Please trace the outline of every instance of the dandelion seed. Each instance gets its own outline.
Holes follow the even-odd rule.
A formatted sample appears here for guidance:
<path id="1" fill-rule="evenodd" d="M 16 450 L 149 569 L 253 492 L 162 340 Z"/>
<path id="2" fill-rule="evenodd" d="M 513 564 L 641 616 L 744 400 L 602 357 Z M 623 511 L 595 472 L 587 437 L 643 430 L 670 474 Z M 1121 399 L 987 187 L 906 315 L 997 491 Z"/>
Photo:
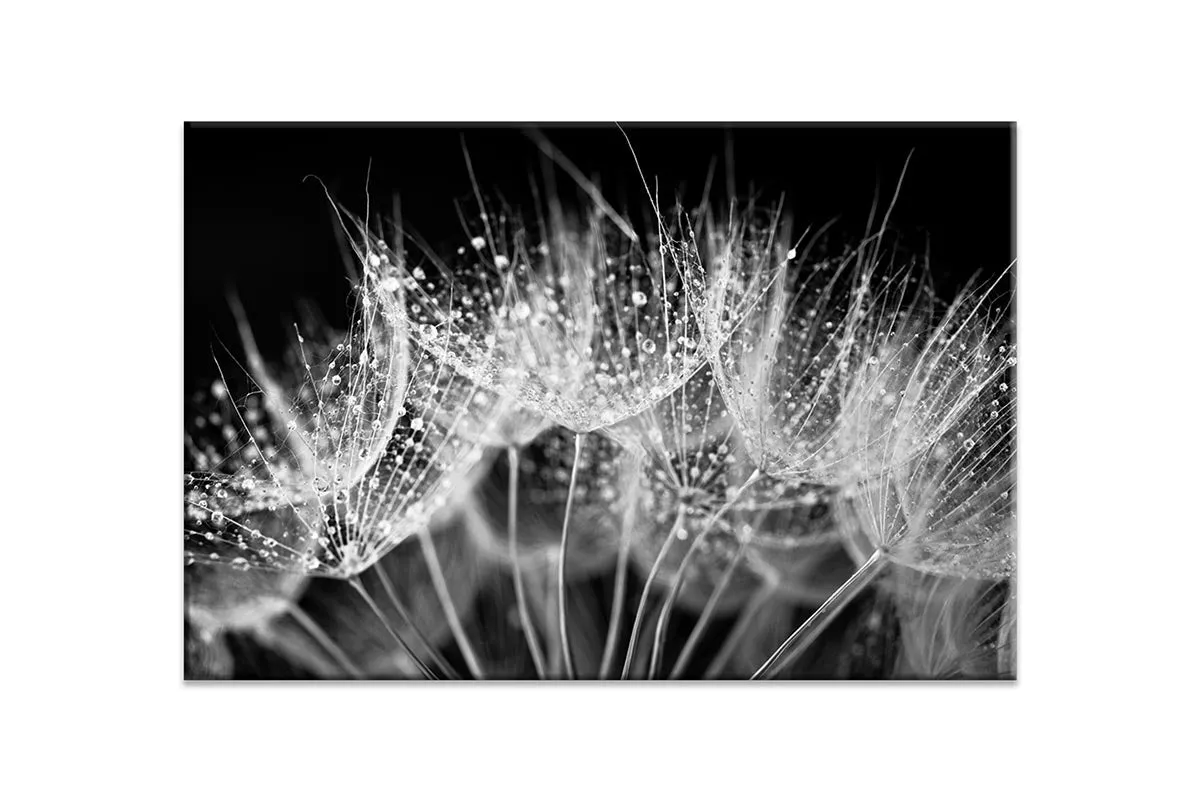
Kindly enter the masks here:
<path id="1" fill-rule="evenodd" d="M 963 366 L 959 359 L 937 348 L 951 344 L 941 336 L 968 336 L 967 344 L 986 348 L 996 343 L 996 331 L 1006 326 L 1006 308 L 982 306 L 989 298 L 968 292 L 957 300 L 925 349 L 917 357 L 907 384 L 913 404 L 886 443 L 881 476 L 857 488 L 850 503 L 870 552 L 857 572 L 763 664 L 755 677 L 760 677 L 803 649 L 849 599 L 894 564 L 933 574 L 999 580 L 1012 576 L 1013 557 L 1014 503 L 1003 494 L 1011 490 L 1015 475 L 1015 402 L 1011 402 L 994 417 L 986 396 L 992 386 L 1012 386 L 998 381 L 1011 366 L 986 350 L 966 353 L 978 366 Z M 959 439 L 951 448 L 937 438 L 952 435 Z M 892 464 L 898 455 L 905 456 L 903 465 Z"/>

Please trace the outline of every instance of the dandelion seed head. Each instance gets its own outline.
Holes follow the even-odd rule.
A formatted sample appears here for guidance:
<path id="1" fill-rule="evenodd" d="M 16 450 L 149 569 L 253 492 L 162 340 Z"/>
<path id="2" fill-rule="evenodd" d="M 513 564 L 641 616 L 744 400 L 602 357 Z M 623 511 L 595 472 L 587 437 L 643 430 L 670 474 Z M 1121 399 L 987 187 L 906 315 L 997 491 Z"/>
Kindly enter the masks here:
<path id="1" fill-rule="evenodd" d="M 822 270 L 806 261 L 793 265 L 783 260 L 781 244 L 787 242 L 786 227 L 773 218 L 766 226 L 751 215 L 732 219 L 727 229 L 714 231 L 707 245 L 709 273 L 700 272 L 688 283 L 688 292 L 700 318 L 716 379 L 758 468 L 769 474 L 830 483 L 851 473 L 834 439 L 840 427 L 841 395 L 857 359 L 864 353 L 859 339 L 868 314 L 861 304 L 870 273 L 852 250 Z"/>
<path id="2" fill-rule="evenodd" d="M 185 546 L 195 546 L 199 552 L 193 559 L 236 566 L 344 578 L 363 571 L 421 527 L 429 524 L 449 499 L 449 494 L 482 457 L 480 446 L 430 419 L 447 411 L 435 383 L 443 365 L 410 336 L 400 312 L 404 302 L 378 281 L 369 281 L 359 290 L 355 320 L 348 335 L 334 345 L 318 377 L 305 360 L 288 397 L 285 385 L 267 376 L 263 383 L 265 411 L 279 427 L 282 439 L 272 442 L 269 432 L 261 431 L 265 441 L 248 443 L 236 461 L 207 465 L 207 475 L 192 474 L 185 482 L 191 523 L 185 523 Z M 282 537 L 239 519 L 257 510 L 295 521 Z M 261 427 L 264 419 L 246 407 L 224 423 Z M 472 403 L 455 402 L 458 411 L 469 410 Z"/>
<path id="3" fill-rule="evenodd" d="M 487 217 L 489 235 L 472 237 L 474 252 L 451 259 L 429 255 L 428 276 L 405 287 L 410 305 L 405 313 L 422 345 L 467 378 L 548 420 L 582 431 L 598 429 L 646 408 L 660 394 L 678 385 L 703 362 L 697 325 L 683 294 L 682 267 L 696 259 L 695 248 L 669 236 L 635 240 L 598 212 L 553 218 L 543 230 L 510 213 Z"/>
<path id="4" fill-rule="evenodd" d="M 971 352 L 975 365 L 961 365 L 962 357 L 924 353 L 931 370 L 918 363 L 908 387 L 919 384 L 921 391 L 912 395 L 914 406 L 901 415 L 899 425 L 889 438 L 889 453 L 905 457 L 902 464 L 889 466 L 877 485 L 864 489 L 854 508 L 873 545 L 887 548 L 895 561 L 920 571 L 971 578 L 1002 579 L 1012 575 L 1015 499 L 1010 496 L 1015 482 L 1015 399 L 1010 368 L 1000 353 Z M 974 345 L 991 342 L 991 330 L 978 323 L 967 327 Z M 948 364 L 955 370 L 946 374 Z"/>

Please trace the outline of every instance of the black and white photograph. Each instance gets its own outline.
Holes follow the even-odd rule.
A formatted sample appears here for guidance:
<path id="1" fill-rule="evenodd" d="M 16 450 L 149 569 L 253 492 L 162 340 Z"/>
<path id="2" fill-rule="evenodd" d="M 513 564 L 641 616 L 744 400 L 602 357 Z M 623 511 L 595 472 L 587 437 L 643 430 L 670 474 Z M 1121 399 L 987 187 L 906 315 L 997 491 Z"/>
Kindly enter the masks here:
<path id="1" fill-rule="evenodd" d="M 185 129 L 184 669 L 186 679 L 565 680 L 1008 680 L 1017 677 L 1015 141 L 1012 123 L 915 125 L 229 125 L 193 121 Z"/>
<path id="2" fill-rule="evenodd" d="M 6 6 L 0 31 L 4 84 L 3 443 L 4 807 L 225 809 L 555 808 L 559 810 L 1176 808 L 1194 806 L 1195 635 L 1196 329 L 1200 283 L 1190 239 L 1199 221 L 1195 26 L 1186 4 L 902 3 L 421 2 L 228 0 L 186 5 L 114 0 Z"/>

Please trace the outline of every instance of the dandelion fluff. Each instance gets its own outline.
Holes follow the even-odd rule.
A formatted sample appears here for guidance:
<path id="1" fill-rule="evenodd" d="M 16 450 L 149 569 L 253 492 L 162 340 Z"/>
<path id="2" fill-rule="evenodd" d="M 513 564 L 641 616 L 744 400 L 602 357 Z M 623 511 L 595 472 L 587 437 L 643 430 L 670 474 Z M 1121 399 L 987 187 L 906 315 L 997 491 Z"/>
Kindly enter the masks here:
<path id="1" fill-rule="evenodd" d="M 385 330 L 391 339 L 370 338 L 367 344 L 388 346 L 388 354 L 380 359 L 367 348 L 343 365 L 330 361 L 321 377 L 311 376 L 316 391 L 310 413 L 311 428 L 300 435 L 313 454 L 312 468 L 289 466 L 286 459 L 252 465 L 230 478 L 190 477 L 189 512 L 198 522 L 187 531 L 192 559 L 203 563 L 215 553 L 222 562 L 342 578 L 354 577 L 431 520 L 482 455 L 479 444 L 468 441 L 433 415 L 443 412 L 446 392 L 438 387 L 441 363 L 417 344 L 410 346 L 404 325 L 394 310 L 399 300 L 376 285 L 365 298 L 364 330 Z M 250 506 L 289 511 L 305 530 L 282 538 L 247 525 L 236 518 Z M 369 391 L 387 391 L 386 405 L 360 409 Z M 453 412 L 463 419 L 477 404 L 468 398 Z M 397 375 L 397 356 L 402 357 L 409 373 Z"/>
<path id="2" fill-rule="evenodd" d="M 1015 564 L 1013 545 L 1015 498 L 1015 347 L 1002 335 L 1008 309 L 1003 297 L 994 307 L 989 304 L 994 285 L 982 294 L 971 290 L 961 296 L 911 364 L 907 382 L 901 384 L 905 401 L 888 430 L 894 436 L 882 444 L 916 455 L 894 465 L 887 457 L 883 476 L 849 490 L 849 504 L 873 551 L 854 575 L 763 665 L 756 677 L 778 666 L 785 654 L 796 656 L 849 601 L 892 563 L 934 573 L 999 580 L 1010 576 Z"/>
<path id="3" fill-rule="evenodd" d="M 1015 677 L 1014 641 L 1015 635 L 1015 591 L 1009 583 L 931 574 L 901 567 L 896 569 L 886 584 L 896 603 L 903 654 L 896 673 L 899 677 L 923 679 L 991 679 Z"/>

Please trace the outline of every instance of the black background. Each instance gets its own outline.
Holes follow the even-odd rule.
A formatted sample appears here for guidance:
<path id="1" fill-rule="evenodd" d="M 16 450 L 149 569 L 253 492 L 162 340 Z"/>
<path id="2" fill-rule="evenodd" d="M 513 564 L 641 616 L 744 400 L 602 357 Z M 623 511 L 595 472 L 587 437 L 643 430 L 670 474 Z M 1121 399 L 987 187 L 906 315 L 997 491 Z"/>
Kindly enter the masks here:
<path id="1" fill-rule="evenodd" d="M 527 200 L 532 178 L 543 178 L 543 157 L 523 127 L 512 125 L 251 125 L 189 124 L 185 129 L 185 378 L 191 389 L 214 377 L 213 354 L 225 355 L 221 343 L 241 353 L 226 295 L 236 289 L 265 354 L 276 355 L 293 336 L 291 326 L 300 299 L 315 302 L 331 325 L 344 325 L 349 287 L 333 214 L 321 183 L 337 202 L 362 214 L 368 199 L 377 212 L 399 194 L 405 223 L 438 247 L 465 241 L 455 202 L 470 213 L 472 189 L 463 152 L 465 142 L 483 193 Z M 851 228 L 864 226 L 873 201 L 889 201 L 908 156 L 912 155 L 890 224 L 929 252 L 932 273 L 947 292 L 975 272 L 998 273 L 1014 259 L 1014 128 L 1007 124 L 939 125 L 623 125 L 643 171 L 662 201 L 695 204 L 712 169 L 714 204 L 728 198 L 727 155 L 732 157 L 734 190 L 743 201 L 751 190 L 766 204 L 781 197 L 800 227 L 836 217 Z M 589 125 L 539 125 L 540 131 L 588 177 L 598 182 L 606 198 L 621 212 L 645 208 L 646 198 L 628 143 L 614 123 Z M 564 197 L 572 190 L 560 175 L 557 189 Z"/>

